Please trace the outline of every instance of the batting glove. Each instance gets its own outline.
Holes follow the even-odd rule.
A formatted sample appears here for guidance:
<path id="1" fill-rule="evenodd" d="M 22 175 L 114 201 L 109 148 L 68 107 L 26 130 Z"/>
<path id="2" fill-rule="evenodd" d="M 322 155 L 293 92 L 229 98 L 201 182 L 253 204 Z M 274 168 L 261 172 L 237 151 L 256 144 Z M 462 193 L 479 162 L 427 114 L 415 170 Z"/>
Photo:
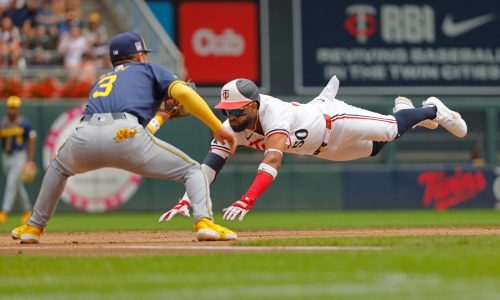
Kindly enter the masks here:
<path id="1" fill-rule="evenodd" d="M 164 221 L 170 221 L 175 215 L 179 214 L 187 218 L 190 218 L 190 214 L 189 210 L 191 205 L 190 201 L 187 199 L 179 199 L 178 203 L 171 209 L 163 214 L 159 219 L 159 223 L 163 222 Z"/>
<path id="2" fill-rule="evenodd" d="M 239 200 L 233 203 L 230 207 L 223 209 L 224 214 L 223 217 L 224 220 L 232 221 L 235 220 L 239 215 L 239 220 L 242 221 L 244 217 L 252 207 L 255 200 L 253 200 L 247 196 L 244 196 Z"/>

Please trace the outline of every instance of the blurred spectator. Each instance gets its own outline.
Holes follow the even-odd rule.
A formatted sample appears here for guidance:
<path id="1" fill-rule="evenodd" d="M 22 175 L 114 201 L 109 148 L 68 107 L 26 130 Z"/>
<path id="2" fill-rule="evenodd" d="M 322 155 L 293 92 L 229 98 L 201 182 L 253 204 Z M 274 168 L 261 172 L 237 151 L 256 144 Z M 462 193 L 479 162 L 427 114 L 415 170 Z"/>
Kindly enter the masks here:
<path id="1" fill-rule="evenodd" d="M 27 0 L 25 1 L 21 0 L 13 1 L 13 2 L 10 8 L 6 13 L 7 15 L 11 17 L 13 22 L 16 27 L 21 28 L 27 20 L 32 24 L 36 24 L 36 16 L 38 13 L 40 6 L 40 0 Z"/>
<path id="2" fill-rule="evenodd" d="M 97 12 L 93 12 L 88 16 L 84 27 L 81 19 L 80 0 L 0 0 L 0 66 L 16 66 L 23 69 L 31 65 L 35 66 L 56 65 L 63 64 L 69 72 L 69 77 L 78 76 L 82 67 L 85 77 L 93 81 L 95 77 L 95 68 L 107 67 L 109 62 L 107 44 L 108 37 L 106 29 L 101 22 L 101 15 Z"/>
<path id="3" fill-rule="evenodd" d="M 52 65 L 53 63 L 53 58 L 50 52 L 44 50 L 40 48 L 36 48 L 32 53 L 32 56 L 30 61 L 30 65 L 37 66 L 45 66 Z"/>
<path id="4" fill-rule="evenodd" d="M 0 10 L 5 11 L 10 8 L 13 2 L 16 2 L 13 0 L 0 0 Z"/>
<path id="5" fill-rule="evenodd" d="M 75 10 L 70 10 L 72 11 L 67 11 L 64 16 L 64 18 L 59 24 L 60 37 L 69 34 L 71 28 L 77 26 L 81 28 L 82 27 L 82 23 L 80 17 L 80 12 Z"/>
<path id="6" fill-rule="evenodd" d="M 47 34 L 48 38 L 43 45 L 43 48 L 47 50 L 57 50 L 57 49 L 59 42 L 59 28 L 55 25 L 53 25 L 48 28 L 48 32 Z"/>
<path id="7" fill-rule="evenodd" d="M 0 49 L 2 65 L 16 66 L 21 53 L 20 40 L 20 34 L 18 28 L 13 25 L 12 20 L 9 16 L 5 16 L 1 19 L 0 30 L 0 38 L 1 42 Z"/>
<path id="8" fill-rule="evenodd" d="M 59 53 L 64 56 L 64 64 L 69 73 L 69 77 L 77 77 L 79 72 L 79 68 L 81 64 L 82 59 L 82 55 L 88 50 L 88 44 L 86 39 L 82 34 L 79 26 L 72 26 L 70 29 L 70 35 L 64 35 L 58 48 Z"/>
<path id="9" fill-rule="evenodd" d="M 471 150 L 470 155 L 471 153 L 471 162 L 473 166 L 478 167 L 482 167 L 486 165 L 486 162 L 483 156 L 482 152 L 479 147 L 477 140 L 472 147 Z"/>
<path id="10" fill-rule="evenodd" d="M 26 21 L 23 25 L 21 29 L 21 35 L 20 39 L 22 48 L 25 49 L 33 49 L 37 46 L 36 43 L 36 30 L 32 25 L 30 21 Z"/>
<path id="11" fill-rule="evenodd" d="M 107 31 L 105 27 L 101 22 L 101 15 L 97 12 L 92 12 L 87 18 L 87 22 L 86 26 L 83 31 L 83 33 L 86 37 L 89 42 L 89 44 L 93 44 L 98 38 L 100 38 L 104 40 L 107 40 Z"/>
<path id="12" fill-rule="evenodd" d="M 43 0 L 41 7 L 39 10 L 38 14 L 36 16 L 36 21 L 38 26 L 42 25 L 46 27 L 47 29 L 52 26 L 56 24 L 57 24 L 59 18 L 56 15 L 53 8 L 52 4 L 53 0 Z"/>
<path id="13" fill-rule="evenodd" d="M 83 29 L 83 33 L 87 40 L 92 52 L 95 61 L 100 67 L 107 66 L 108 47 L 107 42 L 107 32 L 105 26 L 101 22 L 101 15 L 97 12 L 93 12 L 88 16 L 87 21 L 86 27 Z"/>
<path id="14" fill-rule="evenodd" d="M 10 0 L 12 1 L 6 0 L 8 1 L 2 1 L 5 2 L 1 5 L 3 6 L 5 5 L 2 16 L 10 16 L 13 22 L 16 27 L 22 27 L 27 18 L 27 14 L 25 9 L 23 9 L 25 6 L 25 2 L 22 0 Z"/>
<path id="15" fill-rule="evenodd" d="M 79 80 L 86 82 L 92 83 L 96 80 L 97 76 L 97 69 L 96 64 L 94 58 L 91 53 L 87 52 L 82 55 L 82 60 L 79 72 L 79 77 L 78 75 Z"/>

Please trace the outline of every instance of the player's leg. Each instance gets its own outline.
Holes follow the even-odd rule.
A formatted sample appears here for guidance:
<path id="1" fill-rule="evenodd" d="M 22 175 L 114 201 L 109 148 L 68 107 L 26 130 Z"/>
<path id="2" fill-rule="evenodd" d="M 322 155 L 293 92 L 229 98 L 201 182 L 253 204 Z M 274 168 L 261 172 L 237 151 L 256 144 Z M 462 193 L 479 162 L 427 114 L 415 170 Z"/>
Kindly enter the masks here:
<path id="1" fill-rule="evenodd" d="M 110 154 L 103 154 L 107 157 L 109 157 L 108 162 L 114 166 L 134 172 L 144 176 L 176 181 L 185 185 L 188 196 L 191 200 L 195 221 L 203 217 L 213 218 L 209 188 L 209 184 L 201 168 L 199 163 L 192 159 L 182 151 L 168 143 L 161 140 L 148 133 L 144 128 L 138 125 L 136 135 L 132 138 L 117 143 L 112 141 L 109 142 L 109 147 L 103 147 L 110 150 Z M 129 127 L 134 126 L 133 123 L 117 122 L 118 125 L 117 130 L 121 127 Z"/>
<path id="2" fill-rule="evenodd" d="M 40 228 L 44 228 L 46 226 L 53 215 L 66 184 L 67 180 L 72 174 L 63 167 L 59 160 L 55 159 L 51 163 L 44 176 L 38 197 L 33 208 L 32 216 L 28 219 L 27 224 Z"/>
<path id="3" fill-rule="evenodd" d="M 22 243 L 34 244 L 38 243 L 46 225 L 53 215 L 57 206 L 60 197 L 64 189 L 68 175 L 65 174 L 60 164 L 57 160 L 53 160 L 51 164 L 48 168 L 44 176 L 39 194 L 34 206 L 33 211 L 31 215 L 24 225 L 17 227 L 12 230 L 11 235 L 14 239 L 20 239 Z"/>
<path id="4" fill-rule="evenodd" d="M 340 147 L 336 147 L 332 144 L 328 144 L 326 148 L 315 157 L 323 159 L 334 161 L 348 161 L 371 156 L 374 150 L 374 142 L 366 140 L 359 140 L 348 144 L 344 144 Z"/>
<path id="5" fill-rule="evenodd" d="M 195 221 L 195 228 L 197 239 L 201 241 L 206 240 L 218 241 L 225 240 L 233 240 L 237 238 L 237 234 L 226 228 L 214 223 L 210 195 L 209 183 L 198 162 L 194 161 L 190 157 L 180 150 L 166 142 L 160 140 L 150 134 L 143 127 L 138 127 L 134 137 L 115 144 L 110 148 L 113 152 L 112 158 L 121 158 L 117 160 L 110 158 L 109 161 L 116 167 L 122 168 L 145 176 L 169 180 L 174 180 L 184 184 L 187 194 L 191 201 L 191 205 Z"/>
<path id="6" fill-rule="evenodd" d="M 22 183 L 20 177 L 25 160 L 26 154 L 21 152 L 17 152 L 7 157 L 4 154 L 4 164 L 6 172 L 6 182 L 5 186 L 4 197 L 2 207 L 2 211 L 6 213 L 10 212 L 12 208 L 16 198 L 18 190 L 18 186 Z"/>
<path id="7" fill-rule="evenodd" d="M 424 120 L 435 118 L 436 110 L 434 107 L 429 107 L 410 109 L 404 109 L 397 112 L 393 115 L 385 115 L 374 112 L 347 104 L 338 100 L 337 107 L 337 113 L 332 116 L 332 132 L 334 137 L 336 131 L 342 135 L 343 139 L 336 139 L 338 143 L 342 143 L 345 138 L 349 144 L 356 140 L 367 140 L 384 142 L 391 141 L 402 135 L 410 128 Z"/>
<path id="8" fill-rule="evenodd" d="M 25 186 L 21 181 L 18 188 L 18 193 L 20 197 L 21 201 L 21 205 L 24 211 L 31 211 L 32 207 L 31 202 L 30 202 L 28 193 Z"/>
<path id="9" fill-rule="evenodd" d="M 104 158 L 99 157 L 98 149 L 100 148 L 98 137 L 102 129 L 96 126 L 87 126 L 78 127 L 73 131 L 58 151 L 56 158 L 51 162 L 44 175 L 42 182 L 41 188 L 34 206 L 32 215 L 26 223 L 39 228 L 44 228 L 52 217 L 55 211 L 66 184 L 68 178 L 76 174 L 81 173 L 98 168 Z"/>
<path id="10" fill-rule="evenodd" d="M 395 98 L 394 102 L 393 113 L 395 113 L 404 109 L 413 109 L 415 108 L 411 100 L 408 98 L 401 96 L 399 96 Z M 419 127 L 424 127 L 430 129 L 435 129 L 439 126 L 436 122 L 429 119 L 427 120 L 421 121 L 421 122 L 414 126 L 412 127 L 414 128 L 418 126 Z"/>
<path id="11" fill-rule="evenodd" d="M 437 111 L 436 116 L 433 120 L 442 126 L 452 134 L 458 137 L 464 137 L 467 133 L 467 127 L 466 123 L 462 118 L 460 114 L 446 107 L 442 101 L 435 97 L 430 97 L 422 103 L 424 108 L 436 108 Z"/>
<path id="12" fill-rule="evenodd" d="M 338 91 L 339 87 L 339 81 L 337 77 L 336 76 L 332 76 L 328 83 L 323 89 L 321 93 L 315 98 L 311 101 L 321 102 L 330 101 L 335 101 L 336 99 L 336 95 Z"/>
<path id="13" fill-rule="evenodd" d="M 394 117 L 397 121 L 398 127 L 398 137 L 402 136 L 407 130 L 421 123 L 422 121 L 435 119 L 437 110 L 435 106 L 429 106 L 431 107 L 426 107 L 410 109 L 403 109 L 398 111 L 394 113 Z"/>
<path id="14" fill-rule="evenodd" d="M 423 102 L 423 109 L 435 109 L 436 113 L 432 115 L 428 115 L 429 118 L 417 124 L 419 126 L 434 129 L 439 125 L 443 126 L 446 129 L 452 134 L 458 137 L 464 137 L 467 133 L 467 126 L 464 120 L 462 119 L 460 114 L 446 107 L 442 101 L 435 97 L 430 97 Z M 395 114 L 404 111 L 402 110 L 415 109 L 410 99 L 400 96 L 395 99 L 395 105 L 393 110 Z M 417 113 L 421 109 L 416 109 Z"/>
<path id="15" fill-rule="evenodd" d="M 332 133 L 330 139 L 330 143 L 339 148 L 345 147 L 361 140 L 380 141 L 393 141 L 398 135 L 398 124 L 394 116 L 388 115 L 384 115 L 347 104 L 341 101 L 335 101 L 333 110 L 335 113 L 331 115 L 332 123 Z"/>
<path id="16" fill-rule="evenodd" d="M 6 192 L 7 188 L 6 190 L 7 185 L 5 183 L 4 188 L 4 196 L 2 202 L 2 208 L 0 211 L 0 225 L 6 223 L 8 219 L 8 212 L 4 210 L 3 206 L 5 205 L 6 199 L 5 200 Z M 8 162 L 7 157 L 6 155 L 2 153 L 2 169 L 5 176 L 7 176 L 8 172 Z"/>
<path id="17" fill-rule="evenodd" d="M 44 229 L 53 215 L 66 184 L 68 178 L 73 175 L 101 167 L 106 160 L 106 157 L 102 157 L 99 152 L 101 146 L 99 140 L 100 134 L 104 131 L 102 127 L 96 126 L 80 125 L 71 134 L 63 145 L 58 151 L 56 158 L 52 161 L 44 175 L 39 193 L 36 201 L 34 205 L 32 214 L 25 224 L 12 230 L 11 235 L 14 239 L 21 239 L 22 243 L 38 243 L 41 235 Z"/>

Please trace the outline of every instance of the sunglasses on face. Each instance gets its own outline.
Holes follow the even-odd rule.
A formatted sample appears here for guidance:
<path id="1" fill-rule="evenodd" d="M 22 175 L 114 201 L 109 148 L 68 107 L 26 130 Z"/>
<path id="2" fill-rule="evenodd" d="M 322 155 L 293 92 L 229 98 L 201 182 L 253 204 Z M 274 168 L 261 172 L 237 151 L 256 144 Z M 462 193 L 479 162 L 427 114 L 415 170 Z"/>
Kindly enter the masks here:
<path id="1" fill-rule="evenodd" d="M 222 113 L 226 116 L 227 116 L 231 115 L 235 117 L 238 117 L 246 115 L 246 113 L 244 113 L 244 111 L 247 107 L 253 103 L 253 102 L 250 103 L 244 106 L 237 109 L 228 110 L 224 110 L 223 108 Z"/>

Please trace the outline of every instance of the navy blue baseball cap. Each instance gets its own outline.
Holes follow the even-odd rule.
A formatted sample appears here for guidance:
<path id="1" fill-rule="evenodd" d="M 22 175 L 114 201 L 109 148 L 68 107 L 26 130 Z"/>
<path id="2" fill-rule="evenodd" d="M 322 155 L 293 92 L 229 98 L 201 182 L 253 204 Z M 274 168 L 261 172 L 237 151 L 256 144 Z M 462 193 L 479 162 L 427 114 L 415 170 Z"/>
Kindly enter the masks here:
<path id="1" fill-rule="evenodd" d="M 143 39 L 139 34 L 132 32 L 125 32 L 115 35 L 111 40 L 109 46 L 109 53 L 111 61 L 113 61 L 125 55 L 141 52 L 151 52 L 152 50 L 148 49 Z"/>

